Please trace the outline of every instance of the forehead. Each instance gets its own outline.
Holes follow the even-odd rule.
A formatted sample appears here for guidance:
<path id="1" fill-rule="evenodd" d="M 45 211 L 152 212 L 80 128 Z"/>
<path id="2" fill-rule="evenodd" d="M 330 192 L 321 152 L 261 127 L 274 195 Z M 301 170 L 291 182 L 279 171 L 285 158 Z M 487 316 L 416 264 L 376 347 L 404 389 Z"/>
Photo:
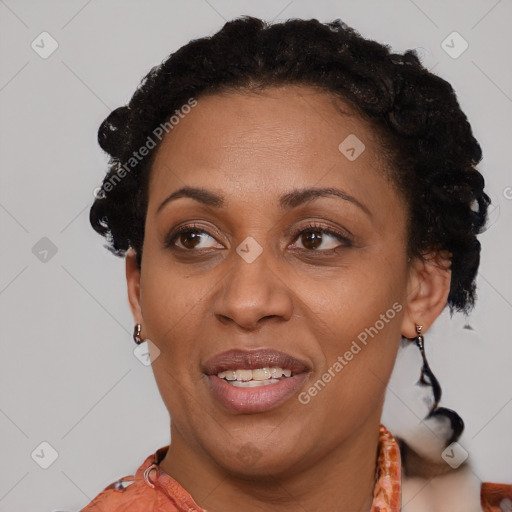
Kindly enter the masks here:
<path id="1" fill-rule="evenodd" d="M 375 132 L 370 125 L 354 112 L 349 106 L 330 94 L 307 86 L 268 87 L 259 92 L 227 92 L 202 96 L 197 99 L 197 105 L 184 115 L 162 141 L 152 167 L 150 183 L 150 208 L 164 194 L 185 186 L 212 187 L 234 193 L 267 197 L 275 188 L 283 192 L 289 187 L 343 185 L 351 193 L 366 188 L 366 195 L 372 195 L 372 189 L 380 186 L 379 180 L 385 180 L 384 166 Z"/>

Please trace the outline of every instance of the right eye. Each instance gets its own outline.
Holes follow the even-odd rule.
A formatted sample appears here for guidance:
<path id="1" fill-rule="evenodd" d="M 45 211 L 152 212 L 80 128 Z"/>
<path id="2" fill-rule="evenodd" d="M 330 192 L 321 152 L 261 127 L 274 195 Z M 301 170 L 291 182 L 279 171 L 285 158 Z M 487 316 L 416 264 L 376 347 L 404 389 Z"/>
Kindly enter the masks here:
<path id="1" fill-rule="evenodd" d="M 173 232 L 166 238 L 165 247 L 172 249 L 177 248 L 185 250 L 204 249 L 214 248 L 211 243 L 213 242 L 218 244 L 214 237 L 202 228 L 197 226 L 184 225 Z M 221 248 L 225 248 L 222 245 Z"/>

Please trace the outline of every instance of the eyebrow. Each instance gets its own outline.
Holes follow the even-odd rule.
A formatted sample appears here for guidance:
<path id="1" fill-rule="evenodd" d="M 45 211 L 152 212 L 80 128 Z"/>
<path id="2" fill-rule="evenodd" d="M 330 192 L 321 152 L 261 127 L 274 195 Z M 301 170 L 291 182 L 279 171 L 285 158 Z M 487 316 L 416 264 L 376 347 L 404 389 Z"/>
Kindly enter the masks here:
<path id="1" fill-rule="evenodd" d="M 316 198 L 332 196 L 340 198 L 357 206 L 371 218 L 372 214 L 368 208 L 354 197 L 339 189 L 328 187 L 322 188 L 310 188 L 293 190 L 281 196 L 279 200 L 279 205 L 281 209 L 290 209 L 295 208 Z M 205 189 L 201 188 L 185 186 L 169 195 L 160 205 L 157 210 L 157 214 L 168 204 L 173 201 L 183 197 L 188 197 L 208 206 L 217 208 L 221 208 L 225 206 L 225 200 L 223 196 Z"/>

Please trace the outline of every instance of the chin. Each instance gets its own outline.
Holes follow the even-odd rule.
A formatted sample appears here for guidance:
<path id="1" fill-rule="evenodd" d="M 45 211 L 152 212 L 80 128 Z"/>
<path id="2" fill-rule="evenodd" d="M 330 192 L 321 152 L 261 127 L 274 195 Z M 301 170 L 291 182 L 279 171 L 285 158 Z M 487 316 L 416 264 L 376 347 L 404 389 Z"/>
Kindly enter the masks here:
<path id="1" fill-rule="evenodd" d="M 218 450 L 209 451 L 218 466 L 228 473 L 243 480 L 255 480 L 264 481 L 268 479 L 273 480 L 278 477 L 289 477 L 300 470 L 299 462 L 304 456 L 297 451 L 297 442 L 275 442 L 270 443 L 264 439 L 260 443 L 253 435 L 252 440 L 248 435 L 245 441 L 232 442 L 228 448 L 221 453 L 215 454 Z"/>

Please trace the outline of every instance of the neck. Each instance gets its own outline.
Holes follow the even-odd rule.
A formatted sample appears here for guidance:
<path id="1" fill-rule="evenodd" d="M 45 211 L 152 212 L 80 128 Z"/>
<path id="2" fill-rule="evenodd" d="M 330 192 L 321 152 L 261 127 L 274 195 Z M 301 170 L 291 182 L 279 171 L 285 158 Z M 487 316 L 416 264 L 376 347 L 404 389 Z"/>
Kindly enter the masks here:
<path id="1" fill-rule="evenodd" d="M 328 510 L 348 510 L 360 512 L 370 512 L 372 505 L 377 463 L 379 419 L 368 420 L 321 458 L 315 460 L 302 472 L 263 479 L 242 478 L 226 471 L 201 454 L 199 450 L 192 450 L 176 429 L 171 428 L 172 443 L 170 448 L 160 465 L 161 469 L 181 484 L 199 506 L 211 512 L 239 512 L 239 503 L 244 503 L 244 510 L 248 512 L 267 512 L 282 511 L 285 507 L 294 510 L 306 510 L 310 512 L 318 512 Z"/>

